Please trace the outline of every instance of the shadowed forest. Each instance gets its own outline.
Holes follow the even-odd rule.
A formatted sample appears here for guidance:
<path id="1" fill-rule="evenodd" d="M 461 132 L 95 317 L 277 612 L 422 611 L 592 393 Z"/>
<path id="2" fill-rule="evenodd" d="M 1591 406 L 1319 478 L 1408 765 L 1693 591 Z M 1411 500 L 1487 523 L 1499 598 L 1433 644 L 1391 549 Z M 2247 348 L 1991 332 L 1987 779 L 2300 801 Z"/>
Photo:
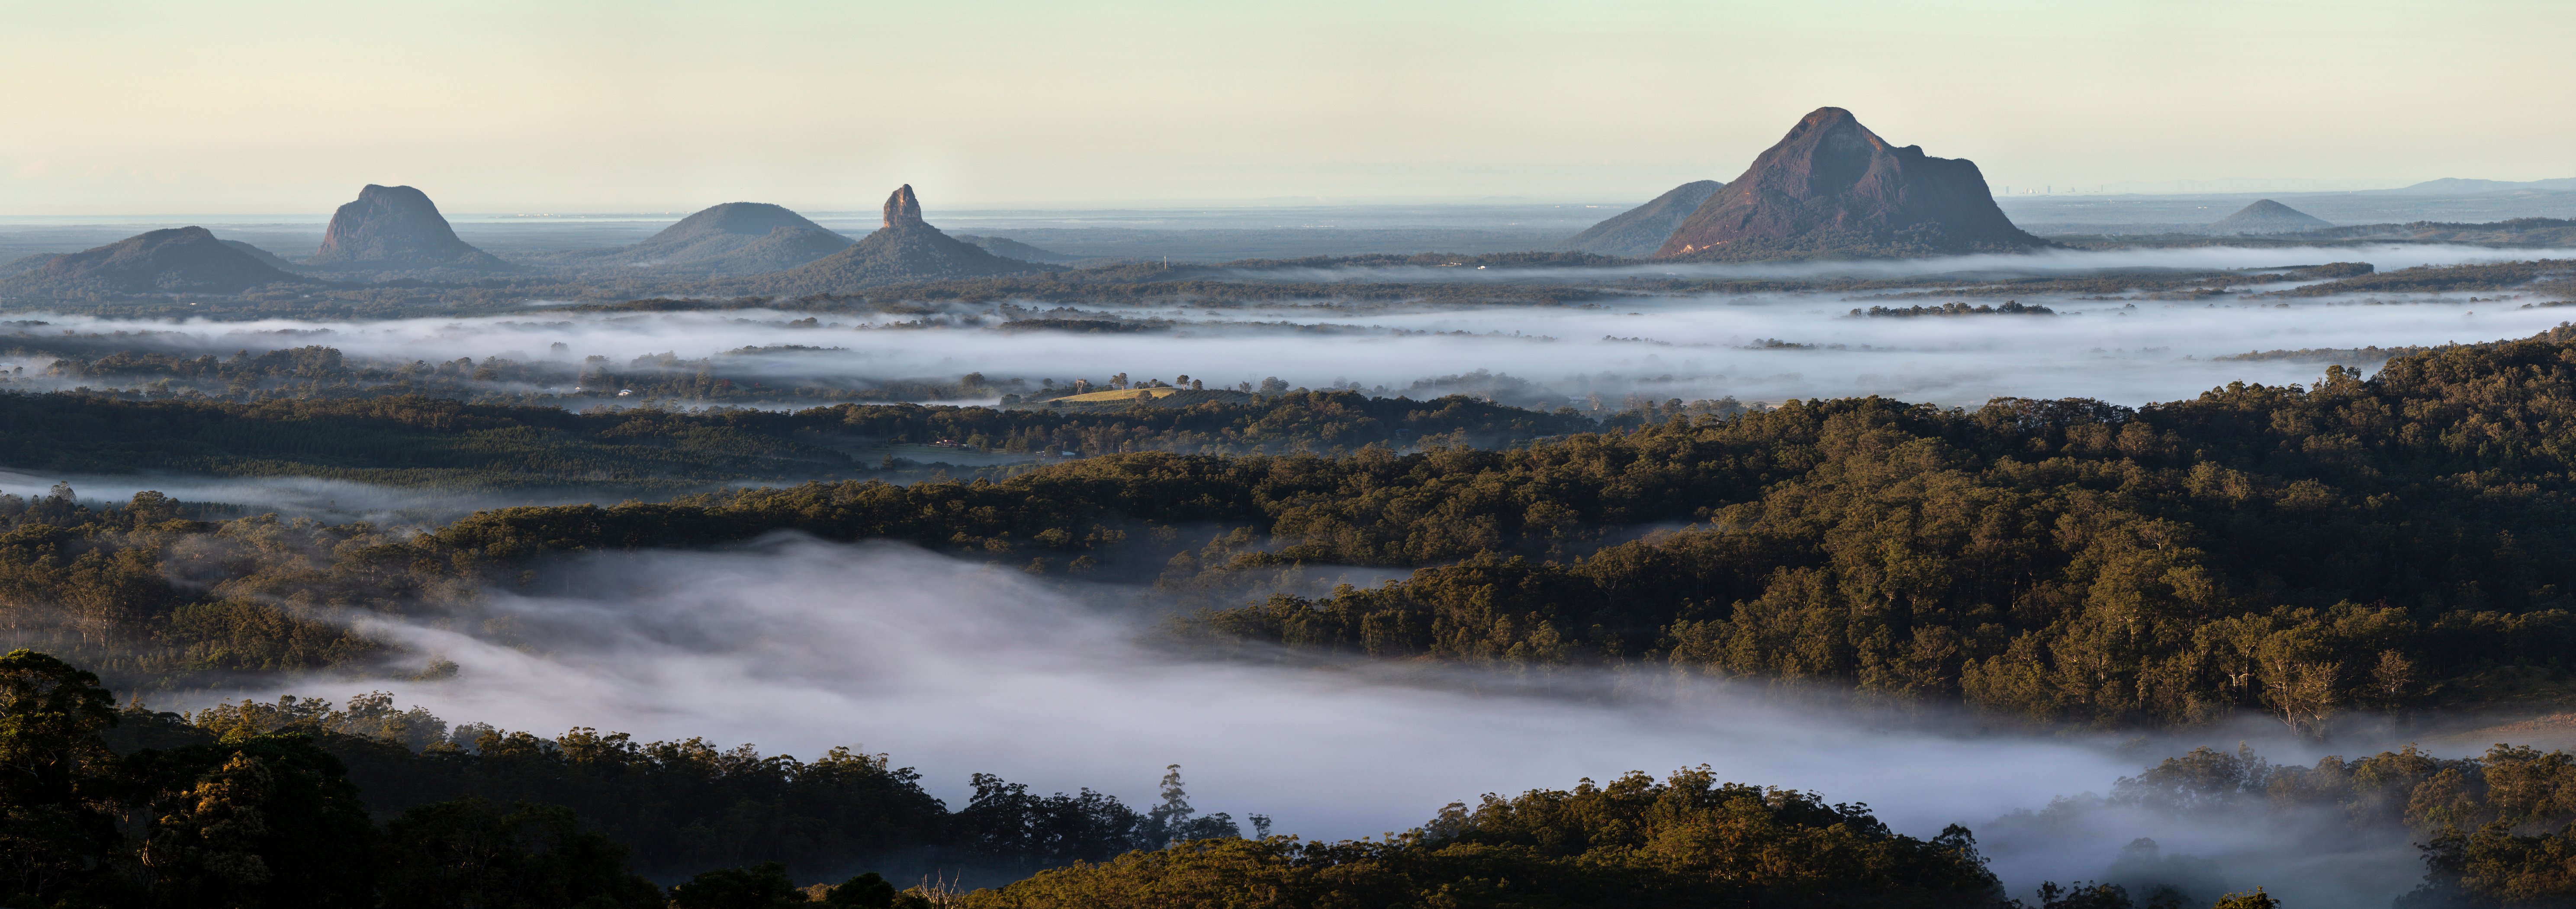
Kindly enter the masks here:
<path id="1" fill-rule="evenodd" d="M 394 709 L 387 698 L 231 704 L 186 715 L 119 707 L 95 676 L 44 654 L 21 649 L 0 658 L 0 760 L 7 763 L 9 898 L 65 906 L 224 905 L 668 907 L 734 909 L 790 905 L 1028 907 L 1278 904 L 1521 906 L 1882 906 L 2029 908 L 2003 894 L 1968 828 L 1953 824 L 1929 840 L 1894 833 L 1859 805 L 1829 803 L 1817 794 L 1719 781 L 1706 767 L 1455 803 L 1420 826 L 1382 839 L 1325 843 L 1272 834 L 1259 814 L 1249 838 L 1228 813 L 1198 815 L 1172 766 L 1159 804 L 1140 812 L 1100 793 L 1044 795 L 980 774 L 970 803 L 952 812 L 885 756 L 838 748 L 812 762 L 692 741 L 642 743 L 584 728 L 550 739 Z M 2398 826 L 2425 837 L 2426 879 L 2404 906 L 2535 905 L 2566 897 L 2558 860 L 2576 834 L 2576 755 L 2500 746 L 2480 759 L 2436 759 L 2409 751 L 2278 768 L 2251 754 L 2197 750 L 2118 781 L 2112 800 L 2164 812 L 2333 809 L 2358 826 Z M 2039 907 L 2275 907 L 2260 891 L 2211 896 L 2154 880 L 2042 885 Z M 916 867 L 927 857 L 1012 876 L 1059 865 L 1003 887 L 963 890 L 941 878 L 900 890 L 876 870 L 800 887 L 795 881 L 870 860 Z M 638 870 L 678 881 L 666 890 Z"/>

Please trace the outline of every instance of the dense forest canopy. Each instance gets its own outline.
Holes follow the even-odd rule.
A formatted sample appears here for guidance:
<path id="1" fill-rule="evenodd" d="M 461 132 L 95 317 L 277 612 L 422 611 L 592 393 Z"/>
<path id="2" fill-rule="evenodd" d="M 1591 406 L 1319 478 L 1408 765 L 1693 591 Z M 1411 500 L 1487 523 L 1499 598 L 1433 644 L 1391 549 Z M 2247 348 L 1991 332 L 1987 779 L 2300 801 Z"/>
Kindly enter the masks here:
<path id="1" fill-rule="evenodd" d="M 41 500 L 0 499 L 0 599 L 21 639 L 74 652 L 122 679 L 171 681 L 205 672 L 367 664 L 383 650 L 331 623 L 331 611 L 468 609 L 478 590 L 533 582 L 553 559 L 599 549 L 718 546 L 790 530 L 833 540 L 894 539 L 1047 577 L 1150 582 L 1178 605 L 1205 608 L 1175 630 L 1221 646 L 1267 645 L 1357 656 L 1541 665 L 1650 664 L 1709 674 L 1824 681 L 1902 697 L 1952 699 L 2047 721 L 2167 724 L 2256 709 L 2313 732 L 2340 710 L 2474 699 L 2481 674 L 2519 667 L 2555 673 L 2567 645 L 2576 563 L 2564 540 L 2575 334 L 2564 328 L 2533 339 L 2415 353 L 2365 381 L 2336 366 L 2317 388 L 2240 386 L 2137 410 L 2084 401 L 2000 400 L 1971 412 L 1864 399 L 1803 402 L 1725 417 L 1683 415 L 1499 450 L 1444 446 L 1402 454 L 1374 444 L 1345 456 L 1139 452 L 1034 468 L 1000 480 L 892 483 L 855 479 L 700 494 L 653 504 L 501 508 L 409 537 L 362 525 L 187 521 L 162 500 L 91 512 Z M 1316 598 L 1232 599 L 1244 580 L 1303 563 L 1415 569 L 1408 580 Z M 36 433 L 10 434 L 21 447 L 180 437 L 177 432 Z M 852 409 L 795 415 L 727 415 L 727 422 L 912 418 Z M 516 412 L 419 403 L 424 420 L 527 419 Z M 175 567 L 201 540 L 223 540 L 236 558 Z M 149 420 L 192 413 L 177 405 L 120 405 Z M 37 407 L 92 407 L 77 399 L 10 398 Z M 991 420 L 1047 419 L 1042 413 L 979 412 Z"/>
<path id="2" fill-rule="evenodd" d="M 847 404 L 790 411 L 739 409 L 689 413 L 653 408 L 576 412 L 536 405 L 473 404 L 413 393 L 353 398 L 285 396 L 254 402 L 136 399 L 105 395 L 0 393 L 0 467 L 77 473 L 184 471 L 220 476 L 321 476 L 393 485 L 444 485 L 495 488 L 601 486 L 642 492 L 684 490 L 733 481 L 857 477 L 888 469 L 891 446 L 910 446 L 898 460 L 932 461 L 941 453 L 918 448 L 946 441 L 953 452 L 1017 455 L 1019 460 L 1139 451 L 1344 453 L 1371 445 L 1500 445 L 1597 428 L 1600 423 L 1568 413 L 1541 413 L 1453 395 L 1426 402 L 1339 392 L 1280 391 L 1261 397 L 1169 407 L 1010 409 L 912 404 Z"/>

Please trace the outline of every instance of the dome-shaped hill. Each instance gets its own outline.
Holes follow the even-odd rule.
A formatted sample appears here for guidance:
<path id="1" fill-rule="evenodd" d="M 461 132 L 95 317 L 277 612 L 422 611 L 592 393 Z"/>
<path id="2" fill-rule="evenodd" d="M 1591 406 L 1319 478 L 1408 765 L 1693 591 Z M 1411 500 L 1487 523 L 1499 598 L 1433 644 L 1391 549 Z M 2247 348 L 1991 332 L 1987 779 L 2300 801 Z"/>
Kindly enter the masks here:
<path id="1" fill-rule="evenodd" d="M 1928 157 L 1919 146 L 1896 147 L 1862 125 L 1845 109 L 1826 107 L 1810 113 L 1779 142 L 1761 154 L 1745 173 L 1716 192 L 1680 225 L 1656 253 L 1658 258 L 1729 260 L 1840 255 L 1935 255 L 2024 250 L 2049 245 L 2014 226 L 1994 201 L 1978 167 L 1969 160 Z"/>
<path id="2" fill-rule="evenodd" d="M 907 184 L 893 193 L 884 206 L 884 225 L 845 250 L 784 273 L 758 280 L 753 286 L 761 293 L 806 294 L 842 292 L 873 286 L 1049 270 L 1050 266 L 1007 259 L 952 237 L 924 222 L 913 189 Z"/>
<path id="3" fill-rule="evenodd" d="M 621 263 L 643 267 L 672 268 L 715 274 L 751 274 L 784 270 L 808 263 L 852 246 L 853 240 L 825 228 L 784 207 L 765 203 L 738 202 L 721 204 L 699 211 L 645 240 L 612 253 Z"/>
<path id="4" fill-rule="evenodd" d="M 2205 229 L 2211 234 L 2228 235 L 2291 233 L 2330 228 L 2331 223 L 2299 211 L 2270 199 L 2262 199 L 2210 225 Z"/>
<path id="5" fill-rule="evenodd" d="M 1558 244 L 1557 250 L 1642 258 L 1653 254 L 1685 219 L 1724 185 L 1718 181 L 1702 180 L 1681 185 L 1642 205 L 1600 222 Z"/>
<path id="6" fill-rule="evenodd" d="M 319 250 L 303 264 L 338 271 L 404 271 L 435 270 L 491 271 L 508 269 L 505 262 L 462 241 L 426 194 L 410 186 L 365 185 L 357 199 L 336 209 Z"/>
<path id="7" fill-rule="evenodd" d="M 200 226 L 152 231 L 85 251 L 54 256 L 37 267 L 0 282 L 0 293 L 10 296 L 79 297 L 102 295 L 189 293 L 232 294 L 272 284 L 313 284 L 315 280 L 272 267 L 219 239 Z"/>
<path id="8" fill-rule="evenodd" d="M 780 227 L 802 228 L 820 231 L 825 229 L 791 210 L 775 204 L 748 202 L 730 202 L 715 205 L 692 214 L 635 246 L 639 248 L 667 247 L 701 242 L 721 237 L 761 237 Z"/>

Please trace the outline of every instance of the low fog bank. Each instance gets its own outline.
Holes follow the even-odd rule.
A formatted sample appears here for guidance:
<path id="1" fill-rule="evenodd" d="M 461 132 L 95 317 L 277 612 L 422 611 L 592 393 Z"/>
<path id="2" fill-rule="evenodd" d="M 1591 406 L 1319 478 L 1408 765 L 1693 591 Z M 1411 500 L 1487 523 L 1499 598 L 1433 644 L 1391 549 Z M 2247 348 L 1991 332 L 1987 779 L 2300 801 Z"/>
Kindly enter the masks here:
<path id="1" fill-rule="evenodd" d="M 329 523 L 365 521 L 384 526 L 445 524 L 477 511 L 519 505 L 555 505 L 598 501 L 599 495 L 574 491 L 515 490 L 505 491 L 394 487 L 343 480 L 295 476 L 231 478 L 163 473 L 129 474 L 61 474 L 35 470 L 0 469 L 0 493 L 30 497 L 49 495 L 58 483 L 70 486 L 80 501 L 89 504 L 126 504 L 137 492 L 156 491 L 206 511 L 206 520 L 272 513 L 285 518 L 308 518 Z"/>
<path id="2" fill-rule="evenodd" d="M 1281 377 L 1290 387 L 1354 387 L 1424 397 L 1445 377 L 1488 371 L 1535 383 L 1521 405 L 1619 408 L 1623 397 L 1762 400 L 1870 395 L 1969 407 L 1996 396 L 2091 397 L 2127 405 L 2186 398 L 2227 382 L 2312 383 L 2330 358 L 2216 360 L 2253 351 L 2433 345 L 2524 337 L 2560 323 L 2564 313 L 2511 295 L 2383 295 L 2365 298 L 2113 298 L 2025 297 L 2056 315 L 1855 317 L 1853 308 L 1943 304 L 1945 298 L 1768 294 L 1645 298 L 1586 306 L 1406 307 L 1265 307 L 1224 312 L 1166 307 L 1073 310 L 1087 319 L 1152 323 L 1136 331 L 997 330 L 1000 318 L 965 311 L 888 328 L 885 317 L 752 311 L 330 322 L 272 320 L 250 323 L 61 318 L 44 330 L 133 338 L 136 345 L 214 354 L 328 345 L 351 357 L 391 363 L 503 360 L 550 365 L 556 386 L 491 387 L 492 394 L 571 395 L 583 376 L 718 373 L 729 379 L 801 389 L 769 406 L 881 399 L 899 386 L 950 383 L 970 373 L 1032 391 L 1043 382 L 1188 375 L 1220 389 Z M 99 377 L 45 375 L 50 355 L 0 356 L 7 388 L 122 387 Z M 601 400 L 593 389 L 561 402 L 584 407 Z"/>
<path id="3" fill-rule="evenodd" d="M 1708 763 L 1728 780 L 1814 790 L 1835 801 L 1866 802 L 1898 830 L 1927 837 L 1953 821 L 1975 827 L 2017 894 L 2041 880 L 2104 879 L 2136 837 L 2154 837 L 2168 853 L 2215 859 L 2220 885 L 2263 885 L 2301 905 L 2380 903 L 2421 875 L 2404 843 L 2351 840 L 2301 818 L 2170 818 L 2079 800 L 2048 809 L 2051 798 L 2109 791 L 2114 779 L 2200 743 L 2229 748 L 2266 727 L 2226 728 L 2157 741 L 1999 732 L 1971 719 L 1835 708 L 1652 670 L 1622 672 L 1483 672 L 1382 664 L 1296 665 L 1192 660 L 1146 643 L 1149 608 L 1087 608 L 1078 599 L 1144 601 L 1095 587 L 1073 596 L 1018 574 L 891 544 L 843 546 L 781 538 L 749 551 L 606 554 L 540 578 L 527 593 L 492 592 L 478 614 L 426 625 L 374 620 L 366 629 L 461 668 L 449 679 L 391 683 L 396 697 L 451 719 L 548 734 L 583 725 L 660 740 L 698 736 L 807 757 L 850 743 L 924 770 L 928 787 L 953 806 L 964 803 L 969 772 L 993 772 L 1042 792 L 1100 788 L 1133 803 L 1149 802 L 1161 766 L 1183 764 L 1202 810 L 1273 815 L 1280 831 L 1325 838 L 1369 836 L 1419 826 L 1449 802 Z M 310 678 L 228 696 L 336 695 L 387 683 Z M 2292 742 L 2260 743 L 2283 760 L 2315 757 Z"/>

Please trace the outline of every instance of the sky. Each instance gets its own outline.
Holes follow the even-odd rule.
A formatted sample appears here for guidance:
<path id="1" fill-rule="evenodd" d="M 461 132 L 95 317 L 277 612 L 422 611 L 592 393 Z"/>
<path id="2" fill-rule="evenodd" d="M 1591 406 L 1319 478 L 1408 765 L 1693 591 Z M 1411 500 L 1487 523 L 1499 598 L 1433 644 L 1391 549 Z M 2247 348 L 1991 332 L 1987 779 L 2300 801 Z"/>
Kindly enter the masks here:
<path id="1" fill-rule="evenodd" d="M 872 209 L 895 184 L 913 183 L 930 209 L 1444 201 L 1640 201 L 1687 179 L 1730 179 L 1809 109 L 1844 106 L 1888 140 L 1978 162 L 1995 186 L 2150 186 L 2276 180 L 2282 189 L 2388 186 L 2445 176 L 2513 180 L 2576 176 L 2575 3 L 2522 0 L 2082 0 L 1726 2 L 836 2 L 280 2 L 0 1 L 0 215 L 325 212 L 369 182 L 415 184 L 455 212 L 657 212 L 749 199 L 820 211 Z"/>

